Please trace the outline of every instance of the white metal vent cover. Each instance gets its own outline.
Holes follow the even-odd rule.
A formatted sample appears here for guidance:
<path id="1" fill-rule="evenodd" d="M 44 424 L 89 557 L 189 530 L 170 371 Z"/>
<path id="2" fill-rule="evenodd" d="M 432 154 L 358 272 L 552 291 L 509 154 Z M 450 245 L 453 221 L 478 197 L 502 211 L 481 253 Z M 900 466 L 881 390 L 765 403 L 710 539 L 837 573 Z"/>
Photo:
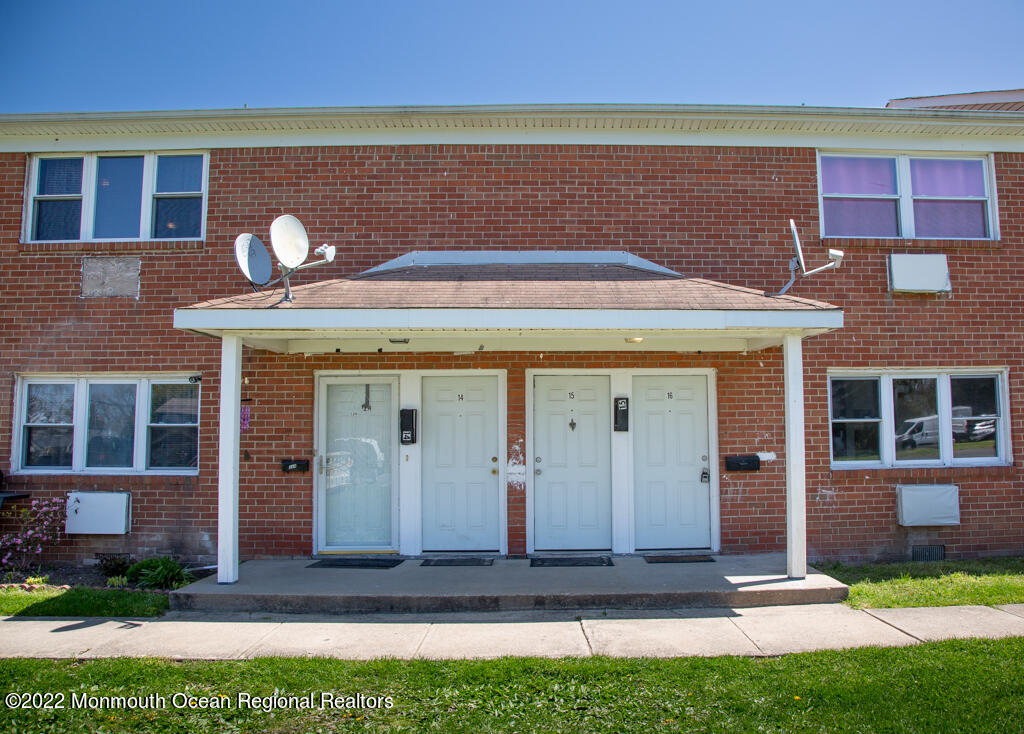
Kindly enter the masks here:
<path id="1" fill-rule="evenodd" d="M 897 485 L 897 505 L 898 523 L 902 526 L 951 526 L 960 524 L 958 485 Z"/>
<path id="2" fill-rule="evenodd" d="M 68 493 L 66 530 L 66 534 L 128 534 L 130 526 L 130 493 L 111 491 L 73 491 Z"/>
<path id="3" fill-rule="evenodd" d="M 907 293 L 951 293 L 951 283 L 946 254 L 890 254 L 889 259 L 889 285 L 891 291 Z"/>

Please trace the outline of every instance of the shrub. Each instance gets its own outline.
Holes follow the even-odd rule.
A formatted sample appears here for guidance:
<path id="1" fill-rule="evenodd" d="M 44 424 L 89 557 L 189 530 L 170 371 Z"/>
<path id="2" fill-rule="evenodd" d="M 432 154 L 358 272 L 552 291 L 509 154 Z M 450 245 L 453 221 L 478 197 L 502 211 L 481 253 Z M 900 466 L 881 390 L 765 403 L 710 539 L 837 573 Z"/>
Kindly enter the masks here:
<path id="1" fill-rule="evenodd" d="M 104 577 L 114 577 L 125 576 L 132 565 L 132 560 L 128 554 L 113 553 L 97 554 L 98 564 L 100 570 Z"/>
<path id="2" fill-rule="evenodd" d="M 122 575 L 117 575 L 106 578 L 106 586 L 109 588 L 115 588 L 119 589 L 127 587 L 128 582 L 126 576 Z"/>
<path id="3" fill-rule="evenodd" d="M 58 542 L 65 520 L 65 501 L 61 497 L 60 498 L 34 499 L 28 507 L 24 507 L 13 514 L 20 526 L 17 530 L 0 536 L 0 570 L 23 571 L 39 563 L 44 549 Z"/>
<path id="4" fill-rule="evenodd" d="M 127 576 L 128 580 L 135 581 L 140 588 L 166 589 L 174 589 L 183 586 L 192 581 L 192 574 L 184 569 L 180 563 L 169 557 L 159 557 L 145 560 L 135 564 L 128 569 Z"/>

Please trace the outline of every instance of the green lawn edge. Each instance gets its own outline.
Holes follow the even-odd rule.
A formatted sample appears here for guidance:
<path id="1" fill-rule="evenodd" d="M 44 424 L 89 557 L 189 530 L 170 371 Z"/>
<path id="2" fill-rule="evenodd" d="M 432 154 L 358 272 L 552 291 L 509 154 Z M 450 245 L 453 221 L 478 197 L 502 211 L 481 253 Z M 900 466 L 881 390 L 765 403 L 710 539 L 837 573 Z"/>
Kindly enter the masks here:
<path id="1" fill-rule="evenodd" d="M 111 659 L 90 661 L 6 660 L 0 670 L 2 693 L 27 691 L 99 696 L 164 696 L 165 708 L 0 710 L 0 730 L 24 732 L 308 732 L 358 731 L 403 732 L 635 732 L 686 731 L 729 732 L 1021 732 L 1020 712 L 1024 709 L 1024 637 L 998 640 L 956 640 L 899 648 L 874 648 L 794 654 L 775 658 L 734 657 L 653 659 L 578 658 L 555 660 L 508 658 L 486 661 L 379 660 L 366 662 L 325 659 L 260 658 L 248 661 L 176 662 L 158 659 Z M 333 696 L 391 696 L 394 707 L 350 710 L 318 706 L 322 690 Z M 251 696 L 312 696 L 313 708 L 248 708 L 237 704 L 243 691 Z M 175 693 L 231 702 L 223 709 L 175 708 L 171 701 Z"/>
<path id="2" fill-rule="evenodd" d="M 882 563 L 853 565 L 834 563 L 815 564 L 816 569 L 850 586 L 849 595 L 845 603 L 854 608 L 879 608 L 968 605 L 995 605 L 1024 603 L 1024 559 L 1016 557 L 955 561 Z"/>
<path id="3" fill-rule="evenodd" d="M 84 587 L 63 588 L 46 586 L 32 590 L 27 590 L 14 587 L 0 589 L 0 616 L 36 617 L 41 616 L 68 617 L 152 617 L 162 615 L 169 607 L 168 595 L 155 592 L 114 589 L 99 589 Z"/>

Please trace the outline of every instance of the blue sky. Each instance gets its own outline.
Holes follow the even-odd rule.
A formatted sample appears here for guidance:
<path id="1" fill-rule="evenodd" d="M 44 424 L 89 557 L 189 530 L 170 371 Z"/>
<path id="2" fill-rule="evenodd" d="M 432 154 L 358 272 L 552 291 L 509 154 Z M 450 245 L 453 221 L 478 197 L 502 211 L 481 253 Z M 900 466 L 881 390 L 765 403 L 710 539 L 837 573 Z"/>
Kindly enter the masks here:
<path id="1" fill-rule="evenodd" d="M 690 2 L 659 0 L 434 1 L 424 0 L 333 1 L 123 0 L 0 0 L 0 20 L 7 30 L 0 48 L 0 112 L 93 111 L 259 107 L 556 103 L 654 103 L 761 104 L 878 107 L 893 97 L 1024 87 L 1024 4 L 1023 0 L 839 1 Z"/>

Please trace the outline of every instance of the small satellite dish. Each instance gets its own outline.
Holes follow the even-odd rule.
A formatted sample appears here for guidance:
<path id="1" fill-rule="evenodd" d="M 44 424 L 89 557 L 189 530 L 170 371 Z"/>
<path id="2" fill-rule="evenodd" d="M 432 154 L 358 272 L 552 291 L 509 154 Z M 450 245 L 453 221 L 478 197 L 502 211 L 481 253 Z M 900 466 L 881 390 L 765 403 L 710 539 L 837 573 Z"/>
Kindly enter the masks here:
<path id="1" fill-rule="evenodd" d="M 302 223 L 295 217 L 291 215 L 283 215 L 276 218 L 271 225 L 270 230 L 271 244 L 274 252 L 281 264 L 290 269 L 298 268 L 307 259 L 309 248 L 309 240 Z"/>
<path id="2" fill-rule="evenodd" d="M 794 220 L 790 218 L 789 222 L 795 249 L 795 255 L 789 263 L 790 279 L 777 295 L 784 295 L 794 283 L 798 273 L 803 277 L 809 276 L 832 269 L 839 268 L 844 258 L 844 253 L 840 250 L 828 249 L 829 262 L 827 264 L 811 270 L 807 270 L 798 233 Z"/>
<path id="3" fill-rule="evenodd" d="M 272 272 L 272 265 L 269 253 L 266 247 L 257 237 L 250 233 L 244 233 L 235 238 L 235 255 L 239 268 L 249 281 L 256 285 L 264 285 L 270 280 Z"/>
<path id="4" fill-rule="evenodd" d="M 801 272 L 806 273 L 806 267 L 801 244 L 796 225 L 794 220 L 790 218 L 789 222 L 795 249 L 796 255 Z"/>

